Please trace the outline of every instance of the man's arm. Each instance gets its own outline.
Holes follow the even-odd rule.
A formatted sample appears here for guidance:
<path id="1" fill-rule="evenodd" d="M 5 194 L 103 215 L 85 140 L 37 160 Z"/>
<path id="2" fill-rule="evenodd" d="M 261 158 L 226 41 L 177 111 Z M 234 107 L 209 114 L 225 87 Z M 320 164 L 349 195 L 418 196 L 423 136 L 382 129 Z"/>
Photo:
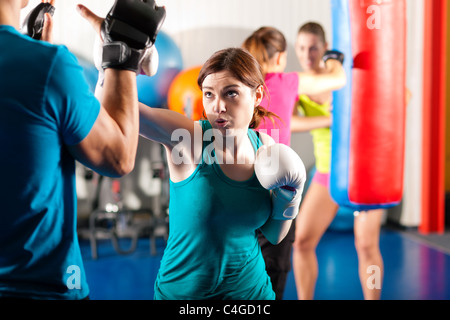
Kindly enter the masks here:
<path id="1" fill-rule="evenodd" d="M 139 116 L 138 101 L 136 85 L 136 75 L 134 72 L 108 69 L 105 73 L 104 96 L 98 117 L 90 132 L 86 138 L 77 145 L 73 146 L 69 146 L 69 150 L 75 158 L 88 167 L 104 175 L 111 176 L 122 176 L 132 171 L 134 166 L 139 134 Z"/>
<path id="2" fill-rule="evenodd" d="M 140 34 L 139 40 L 145 40 L 145 44 L 135 40 L 133 34 L 125 34 L 131 29 L 125 26 L 118 31 L 114 24 L 115 15 L 121 10 L 128 11 L 129 8 L 118 8 L 118 2 L 115 3 L 106 20 L 97 16 L 81 4 L 77 7 L 81 14 L 102 37 L 109 51 L 104 55 L 103 66 L 105 70 L 105 78 L 101 103 L 101 108 L 97 120 L 87 137 L 77 145 L 69 148 L 73 155 L 85 165 L 103 174 L 111 176 L 121 176 L 133 170 L 138 143 L 139 133 L 139 112 L 136 82 L 136 72 L 140 71 L 137 62 L 142 59 L 136 59 L 136 54 L 142 55 L 147 47 L 152 47 L 165 16 L 165 8 L 157 7 L 154 2 L 150 1 L 146 3 L 136 2 L 141 12 L 144 8 L 149 16 L 141 17 L 146 22 L 153 23 L 141 23 L 146 26 L 153 26 L 149 32 Z M 122 55 L 119 60 L 109 48 L 119 46 L 132 54 L 125 59 Z M 143 30 L 130 28 L 139 32 Z"/>

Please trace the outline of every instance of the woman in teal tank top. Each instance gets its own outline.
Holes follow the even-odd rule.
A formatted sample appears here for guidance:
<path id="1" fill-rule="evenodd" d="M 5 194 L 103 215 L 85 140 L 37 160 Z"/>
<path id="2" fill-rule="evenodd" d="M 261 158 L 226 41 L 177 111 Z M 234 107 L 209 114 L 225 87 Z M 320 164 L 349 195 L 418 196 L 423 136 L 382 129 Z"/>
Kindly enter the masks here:
<path id="1" fill-rule="evenodd" d="M 270 192 L 262 188 L 255 176 L 245 181 L 236 181 L 229 178 L 224 174 L 216 160 L 214 151 L 210 155 L 205 141 L 203 148 L 203 158 L 194 173 L 186 180 L 176 183 L 170 182 L 170 236 L 155 286 L 156 299 L 220 299 L 224 298 L 239 299 L 273 299 L 273 291 L 268 277 L 265 271 L 265 266 L 254 231 L 263 226 L 270 216 Z M 255 151 L 260 147 L 261 143 L 252 129 L 248 133 Z M 212 128 L 208 121 L 201 121 L 203 133 Z"/>
<path id="2" fill-rule="evenodd" d="M 261 230 L 270 242 L 277 243 L 283 239 L 293 222 L 272 219 L 271 193 L 262 187 L 255 175 L 254 164 L 256 152 L 260 146 L 274 144 L 273 139 L 264 134 L 257 135 L 253 130 L 265 116 L 275 116 L 258 105 L 264 96 L 264 80 L 256 60 L 244 50 L 235 48 L 217 52 L 205 64 L 200 73 L 198 83 L 203 92 L 203 102 L 207 120 L 196 122 L 170 110 L 151 108 L 140 105 L 141 135 L 163 144 L 166 148 L 170 175 L 169 236 L 155 285 L 155 299 L 181 300 L 196 299 L 266 300 L 275 298 L 257 238 L 256 230 Z"/>

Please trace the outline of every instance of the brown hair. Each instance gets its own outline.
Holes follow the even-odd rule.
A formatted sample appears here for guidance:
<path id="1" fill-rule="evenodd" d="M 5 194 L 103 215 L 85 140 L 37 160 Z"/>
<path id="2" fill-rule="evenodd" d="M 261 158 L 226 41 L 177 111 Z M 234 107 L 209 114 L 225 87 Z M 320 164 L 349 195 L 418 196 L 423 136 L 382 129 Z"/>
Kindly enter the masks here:
<path id="1" fill-rule="evenodd" d="M 267 90 L 260 66 L 256 60 L 250 53 L 243 49 L 239 48 L 229 48 L 217 52 L 210 57 L 203 66 L 197 80 L 198 85 L 202 90 L 202 85 L 206 77 L 212 74 L 224 71 L 230 72 L 236 79 L 252 89 L 255 90 L 261 86 L 263 86 L 264 95 L 268 96 Z M 264 117 L 268 117 L 271 119 L 278 116 L 262 107 L 258 105 L 254 111 L 253 117 L 249 125 L 249 128 L 256 129 Z"/>
<path id="2" fill-rule="evenodd" d="M 287 43 L 286 39 L 282 33 L 275 28 L 271 27 L 261 27 L 245 40 L 242 47 L 249 51 L 256 59 L 264 70 L 268 62 L 276 53 L 281 52 L 285 52 L 287 49 Z"/>
<path id="3" fill-rule="evenodd" d="M 321 39 L 323 43 L 326 43 L 326 39 L 325 32 L 323 28 L 320 24 L 313 22 L 308 22 L 299 28 L 298 34 L 303 33 L 308 33 L 313 34 L 317 36 Z"/>

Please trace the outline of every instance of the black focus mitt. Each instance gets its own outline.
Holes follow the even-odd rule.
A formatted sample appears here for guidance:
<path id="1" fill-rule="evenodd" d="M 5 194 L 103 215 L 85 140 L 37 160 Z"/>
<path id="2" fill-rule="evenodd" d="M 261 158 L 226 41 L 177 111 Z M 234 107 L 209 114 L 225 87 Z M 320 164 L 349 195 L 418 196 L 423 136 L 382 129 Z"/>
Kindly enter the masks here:
<path id="1" fill-rule="evenodd" d="M 45 14 L 49 13 L 53 16 L 56 8 L 49 3 L 41 3 L 33 9 L 26 17 L 22 25 L 22 33 L 27 35 L 36 40 L 41 40 L 43 29 L 44 28 Z"/>

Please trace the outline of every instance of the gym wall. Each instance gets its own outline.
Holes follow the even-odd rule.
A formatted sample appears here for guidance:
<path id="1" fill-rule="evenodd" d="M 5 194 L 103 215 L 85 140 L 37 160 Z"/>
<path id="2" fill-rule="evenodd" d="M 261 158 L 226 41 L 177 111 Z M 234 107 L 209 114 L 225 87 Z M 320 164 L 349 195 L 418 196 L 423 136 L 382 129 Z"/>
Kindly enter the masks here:
<path id="1" fill-rule="evenodd" d="M 225 1 L 213 0 L 159 0 L 157 4 L 166 6 L 168 15 L 162 31 L 167 32 L 178 45 L 182 53 L 185 68 L 201 64 L 214 52 L 225 47 L 240 46 L 244 39 L 262 25 L 275 26 L 284 33 L 289 43 L 287 71 L 295 71 L 300 69 L 293 47 L 298 28 L 307 21 L 317 21 L 323 25 L 328 36 L 331 37 L 331 11 L 330 0 L 278 0 L 229 0 Z M 401 207 L 394 209 L 390 214 L 392 219 L 405 226 L 411 227 L 420 225 L 421 173 L 421 134 L 423 35 L 423 0 L 408 0 L 408 55 L 407 86 L 414 95 L 408 107 L 407 120 L 404 199 Z M 86 0 L 57 0 L 56 5 L 54 39 L 55 43 L 64 44 L 73 52 L 79 56 L 92 61 L 92 51 L 95 34 L 92 28 L 75 10 L 77 3 L 84 4 L 98 15 L 104 17 L 115 0 L 90 1 Z M 292 146 L 300 155 L 309 169 L 314 163 L 311 138 L 308 132 L 293 135 Z M 21 13 L 24 17 L 40 0 L 30 0 L 29 6 Z M 332 39 L 328 38 L 330 49 L 332 46 Z"/>

